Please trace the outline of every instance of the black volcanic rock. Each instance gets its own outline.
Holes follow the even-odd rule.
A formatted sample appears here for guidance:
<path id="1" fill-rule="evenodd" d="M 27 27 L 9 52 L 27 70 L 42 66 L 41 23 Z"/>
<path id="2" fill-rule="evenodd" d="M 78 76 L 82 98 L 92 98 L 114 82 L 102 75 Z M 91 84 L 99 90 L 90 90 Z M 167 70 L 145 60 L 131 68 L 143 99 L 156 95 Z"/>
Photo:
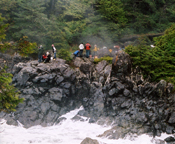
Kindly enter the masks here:
<path id="1" fill-rule="evenodd" d="M 155 84 L 145 80 L 143 78 L 139 73 L 139 69 L 132 70 L 131 61 L 129 55 L 124 53 L 123 51 L 119 51 L 113 60 L 113 64 L 110 64 L 105 61 L 102 61 L 95 65 L 91 59 L 77 57 L 73 62 L 75 67 L 73 68 L 66 64 L 64 60 L 58 59 L 49 63 L 38 63 L 36 60 L 32 61 L 16 63 L 12 65 L 13 83 L 21 92 L 20 97 L 25 98 L 24 102 L 18 105 L 15 112 L 9 114 L 1 113 L 0 118 L 5 118 L 8 124 L 18 125 L 17 120 L 27 128 L 36 125 L 40 125 L 44 126 L 56 124 L 62 121 L 60 116 L 83 105 L 84 109 L 78 112 L 78 114 L 72 119 L 82 121 L 83 119 L 79 116 L 87 117 L 84 120 L 89 120 L 90 123 L 104 124 L 108 125 L 112 124 L 112 129 L 105 132 L 102 136 L 107 136 L 112 139 L 117 139 L 126 136 L 127 133 L 134 133 L 139 135 L 145 133 L 155 136 L 165 132 L 172 135 L 175 131 L 175 95 L 171 93 L 173 89 L 173 85 L 163 80 Z"/>
<path id="2" fill-rule="evenodd" d="M 165 139 L 164 140 L 168 143 L 175 143 L 175 138 L 171 136 L 169 137 L 168 137 Z"/>

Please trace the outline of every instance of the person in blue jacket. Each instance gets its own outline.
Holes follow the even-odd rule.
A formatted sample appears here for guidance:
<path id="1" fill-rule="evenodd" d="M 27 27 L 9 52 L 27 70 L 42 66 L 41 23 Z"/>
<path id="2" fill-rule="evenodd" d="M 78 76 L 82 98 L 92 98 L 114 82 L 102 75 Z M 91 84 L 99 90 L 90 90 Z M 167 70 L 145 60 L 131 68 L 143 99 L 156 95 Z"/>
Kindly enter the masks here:
<path id="1" fill-rule="evenodd" d="M 76 58 L 79 54 L 79 50 L 77 50 L 72 54 L 74 54 L 74 58 Z"/>

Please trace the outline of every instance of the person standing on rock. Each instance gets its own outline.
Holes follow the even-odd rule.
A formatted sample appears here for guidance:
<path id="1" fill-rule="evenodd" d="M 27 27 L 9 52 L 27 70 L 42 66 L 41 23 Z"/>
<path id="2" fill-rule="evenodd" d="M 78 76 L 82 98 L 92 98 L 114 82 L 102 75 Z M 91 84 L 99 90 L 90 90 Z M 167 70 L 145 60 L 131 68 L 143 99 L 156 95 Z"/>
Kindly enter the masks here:
<path id="1" fill-rule="evenodd" d="M 96 43 L 94 46 L 93 52 L 94 50 L 94 58 L 97 58 L 97 53 L 98 49 Z"/>
<path id="2" fill-rule="evenodd" d="M 86 57 L 89 58 L 91 45 L 87 42 L 85 46 L 86 52 Z"/>
<path id="3" fill-rule="evenodd" d="M 52 50 L 54 55 L 53 60 L 56 60 L 56 49 L 53 43 L 52 45 Z"/>
<path id="4" fill-rule="evenodd" d="M 84 46 L 82 42 L 79 46 L 80 52 L 80 57 L 84 56 L 83 55 Z"/>
<path id="5" fill-rule="evenodd" d="M 39 63 L 42 62 L 43 49 L 42 45 L 41 44 L 38 48 L 38 61 Z"/>

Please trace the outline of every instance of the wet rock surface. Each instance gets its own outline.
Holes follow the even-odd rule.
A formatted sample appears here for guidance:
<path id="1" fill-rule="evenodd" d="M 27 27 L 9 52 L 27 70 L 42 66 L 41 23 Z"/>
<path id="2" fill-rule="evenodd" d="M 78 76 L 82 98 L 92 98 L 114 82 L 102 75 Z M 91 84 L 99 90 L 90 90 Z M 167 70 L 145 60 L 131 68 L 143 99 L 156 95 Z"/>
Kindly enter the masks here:
<path id="1" fill-rule="evenodd" d="M 80 143 L 83 144 L 99 144 L 99 142 L 98 141 L 87 137 L 88 138 L 86 138 Z"/>
<path id="2" fill-rule="evenodd" d="M 129 133 L 140 135 L 146 133 L 152 136 L 159 136 L 163 133 L 173 134 L 175 131 L 175 96 L 172 92 L 173 85 L 163 80 L 155 84 L 145 80 L 138 73 L 132 73 L 133 71 L 131 67 L 131 61 L 128 55 L 121 51 L 114 57 L 113 64 L 109 64 L 105 61 L 102 61 L 95 65 L 90 59 L 77 57 L 74 61 L 75 68 L 71 68 L 64 60 L 58 59 L 49 63 L 39 63 L 36 61 L 29 61 L 24 63 L 20 62 L 14 65 L 11 71 L 13 75 L 13 83 L 21 92 L 20 97 L 25 98 L 24 102 L 18 105 L 16 112 L 8 114 L 0 113 L 0 118 L 5 118 L 8 124 L 17 125 L 17 120 L 27 128 L 36 125 L 48 126 L 49 125 L 57 124 L 61 121 L 60 116 L 83 105 L 84 110 L 79 111 L 77 115 L 71 120 L 78 120 L 82 121 L 87 120 L 91 123 L 97 123 L 101 125 L 112 125 L 112 128 L 99 136 L 104 136 L 113 139 L 123 138 Z M 88 119 L 81 119 L 82 116 Z"/>
<path id="3" fill-rule="evenodd" d="M 168 137 L 164 140 L 168 143 L 175 143 L 175 137 L 169 136 L 171 137 Z"/>

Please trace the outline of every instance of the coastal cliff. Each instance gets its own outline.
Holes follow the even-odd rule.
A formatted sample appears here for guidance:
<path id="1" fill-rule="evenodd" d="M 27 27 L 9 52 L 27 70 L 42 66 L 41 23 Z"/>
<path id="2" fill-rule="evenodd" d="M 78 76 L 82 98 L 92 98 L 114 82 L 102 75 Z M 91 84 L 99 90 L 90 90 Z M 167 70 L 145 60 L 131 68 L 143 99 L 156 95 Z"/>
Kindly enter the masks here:
<path id="1" fill-rule="evenodd" d="M 8 114 L 0 112 L 0 118 L 6 119 L 8 124 L 13 125 L 17 125 L 18 121 L 24 125 L 24 127 L 28 128 L 35 125 L 39 125 L 46 126 L 60 123 L 65 118 L 60 118 L 60 116 L 83 105 L 84 110 L 79 111 L 77 115 L 72 119 L 84 121 L 81 117 L 86 117 L 89 123 L 97 123 L 101 125 L 112 125 L 112 129 L 99 136 L 105 136 L 114 139 L 122 138 L 128 133 L 140 135 L 146 133 L 152 136 L 160 136 L 160 134 L 165 132 L 172 135 L 175 131 L 175 94 L 172 93 L 173 85 L 163 80 L 157 83 L 151 83 L 147 80 L 144 80 L 137 70 L 138 69 L 132 70 L 131 60 L 128 54 L 124 53 L 123 51 L 119 51 L 113 59 L 112 65 L 104 61 L 102 61 L 95 65 L 91 59 L 77 57 L 74 61 L 74 66 L 67 65 L 65 61 L 66 60 L 58 59 L 49 63 L 38 63 L 38 61 L 29 59 L 22 62 L 16 62 L 11 65 L 11 69 L 9 70 L 13 75 L 13 83 L 21 92 L 20 97 L 25 98 L 24 102 L 18 105 L 15 112 Z"/>

